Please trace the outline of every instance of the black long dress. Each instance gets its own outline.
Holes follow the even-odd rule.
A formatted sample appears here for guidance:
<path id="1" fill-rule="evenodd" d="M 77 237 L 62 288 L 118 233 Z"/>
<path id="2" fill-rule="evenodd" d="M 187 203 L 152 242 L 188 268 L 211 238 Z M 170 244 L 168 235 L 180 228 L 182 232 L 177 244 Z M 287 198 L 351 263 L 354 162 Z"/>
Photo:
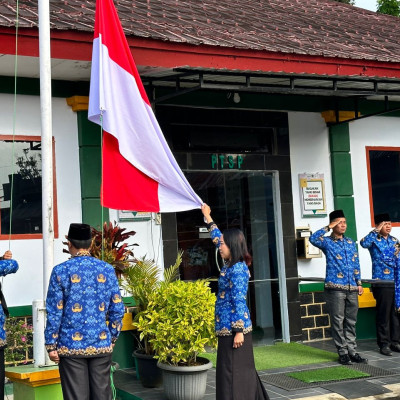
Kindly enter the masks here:
<path id="1" fill-rule="evenodd" d="M 233 335 L 227 336 L 218 336 L 217 364 L 216 369 L 216 400 L 269 400 L 269 397 L 259 377 L 255 368 L 252 341 L 252 333 L 244 334 L 244 344 L 238 348 L 233 348 Z"/>

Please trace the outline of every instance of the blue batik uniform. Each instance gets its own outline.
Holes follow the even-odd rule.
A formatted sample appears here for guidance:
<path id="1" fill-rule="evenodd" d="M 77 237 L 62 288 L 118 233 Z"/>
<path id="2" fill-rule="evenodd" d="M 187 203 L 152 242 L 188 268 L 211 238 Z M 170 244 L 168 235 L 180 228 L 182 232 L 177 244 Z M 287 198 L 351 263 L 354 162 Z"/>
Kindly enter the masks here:
<path id="1" fill-rule="evenodd" d="M 218 291 L 215 309 L 215 328 L 217 336 L 225 336 L 232 335 L 232 332 L 242 332 L 245 334 L 252 330 L 252 323 L 250 317 L 250 313 L 246 303 L 248 285 L 250 274 L 246 263 L 242 261 L 237 263 L 230 267 L 225 264 L 221 270 L 218 282 Z M 209 226 L 210 235 L 215 245 L 219 248 L 220 244 L 220 238 L 222 234 L 215 223 L 211 223 Z"/>
<path id="2" fill-rule="evenodd" d="M 394 280 L 395 254 L 396 249 L 399 242 L 398 239 L 390 235 L 386 239 L 377 232 L 373 230 L 360 241 L 360 245 L 368 250 L 370 254 L 372 262 L 372 279 L 383 280 Z"/>
<path id="3" fill-rule="evenodd" d="M 5 276 L 9 274 L 16 273 L 19 268 L 17 261 L 13 260 L 6 260 L 2 259 L 1 261 L 0 259 L 0 276 Z M 6 345 L 6 333 L 4 325 L 5 325 L 6 316 L 4 312 L 3 307 L 0 307 L 0 349 L 5 347 Z"/>
<path id="4" fill-rule="evenodd" d="M 341 290 L 358 291 L 358 286 L 362 286 L 360 270 L 359 259 L 356 245 L 352 239 L 345 236 L 341 239 L 334 236 L 333 234 L 329 236 L 323 236 L 329 231 L 327 226 L 311 234 L 309 241 L 315 246 L 321 249 L 324 253 L 326 257 L 326 269 L 325 288 L 330 289 Z"/>
<path id="5" fill-rule="evenodd" d="M 121 329 L 124 307 L 119 289 L 118 282 L 113 267 L 105 262 L 89 256 L 78 256 L 54 267 L 51 275 L 46 304 L 47 316 L 47 325 L 45 331 L 45 343 L 48 351 L 57 350 L 60 356 L 85 357 L 96 356 L 112 353 L 112 344 L 116 341 Z"/>

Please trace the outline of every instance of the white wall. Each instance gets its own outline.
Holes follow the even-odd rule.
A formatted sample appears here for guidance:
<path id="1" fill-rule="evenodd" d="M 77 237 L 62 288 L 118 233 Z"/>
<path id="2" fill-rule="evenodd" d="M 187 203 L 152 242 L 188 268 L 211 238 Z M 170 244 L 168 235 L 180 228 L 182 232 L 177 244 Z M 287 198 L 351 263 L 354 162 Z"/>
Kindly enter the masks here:
<path id="1" fill-rule="evenodd" d="M 377 146 L 400 147 L 400 122 L 399 118 L 389 117 L 369 117 L 349 124 L 350 134 L 350 143 L 352 166 L 352 174 L 354 194 L 356 222 L 357 227 L 358 241 L 372 230 L 370 215 L 370 207 L 368 183 L 366 155 L 366 146 Z M 372 272 L 369 252 L 360 246 L 359 251 L 362 277 L 370 280 Z M 393 227 L 392 231 L 392 235 L 400 238 L 400 227 Z"/>
<path id="2" fill-rule="evenodd" d="M 328 224 L 328 217 L 310 218 L 302 218 L 301 211 L 300 196 L 298 178 L 298 174 L 305 173 L 323 173 L 325 178 L 325 186 L 327 207 L 328 213 L 333 210 L 333 196 L 331 174 L 331 165 L 329 147 L 329 140 L 328 129 L 325 122 L 320 113 L 298 112 L 288 112 L 289 124 L 290 151 L 291 159 L 292 187 L 293 196 L 295 227 L 305 226 L 310 225 L 312 232 Z M 323 254 L 321 258 L 316 258 L 308 260 L 298 260 L 298 270 L 299 276 L 308 277 L 325 277 L 325 258 Z"/>
<path id="3" fill-rule="evenodd" d="M 63 98 L 53 98 L 52 106 L 53 116 L 53 135 L 55 139 L 55 149 L 58 221 L 59 237 L 54 244 L 54 259 L 55 265 L 64 261 L 68 258 L 67 254 L 62 252 L 64 237 L 67 234 L 70 222 L 82 222 L 79 158 L 77 121 L 76 115 Z M 4 292 L 9 306 L 28 305 L 32 304 L 32 300 L 42 298 L 43 276 L 42 267 L 43 261 L 42 242 L 41 238 L 30 240 L 11 240 L 11 247 L 14 257 L 19 263 L 20 267 L 19 271 L 15 274 L 5 277 L 3 283 Z M 140 244 L 132 249 L 136 257 L 146 256 L 155 260 L 163 268 L 163 261 L 161 231 L 161 226 L 154 222 L 154 213 L 151 221 L 118 223 L 121 227 L 136 231 L 136 235 L 131 238 L 129 242 Z M 40 111 L 40 101 L 38 96 L 32 96 L 18 95 L 17 100 L 17 108 L 15 130 L 15 135 L 40 136 L 41 132 Z M 13 95 L 0 94 L 0 135 L 11 135 L 13 131 Z M 8 240 L 1 240 L 0 249 L 1 255 L 8 247 Z M 117 211 L 110 210 L 110 221 L 118 221 Z"/>
<path id="4" fill-rule="evenodd" d="M 53 135 L 55 139 L 57 194 L 59 238 L 55 240 L 54 249 L 55 264 L 66 260 L 66 254 L 62 253 L 62 239 L 66 233 L 70 222 L 81 222 L 80 183 L 77 123 L 76 115 L 66 103 L 65 99 L 54 98 L 52 103 L 53 111 Z M 19 262 L 20 270 L 15 274 L 4 277 L 3 287 L 8 306 L 26 305 L 31 304 L 33 299 L 42 299 L 42 276 L 42 240 L 37 238 L 32 240 L 12 240 L 10 245 L 14 258 Z M 15 135 L 41 136 L 40 105 L 39 96 L 32 96 L 18 95 L 17 100 L 15 130 Z M 0 94 L 0 134 L 10 136 L 13 132 L 13 105 L 14 99 L 13 95 Z M 8 240 L 1 240 L 0 245 L 0 254 L 8 248 Z"/>
<path id="5" fill-rule="evenodd" d="M 153 259 L 160 268 L 161 272 L 163 269 L 163 251 L 162 253 L 163 245 L 162 240 L 161 225 L 156 223 L 156 214 L 152 213 L 151 220 L 132 222 L 130 221 L 118 222 L 118 211 L 110 209 L 109 216 L 112 222 L 117 221 L 118 225 L 127 229 L 127 231 L 136 231 L 135 235 L 129 239 L 127 243 L 131 244 L 135 243 L 139 245 L 131 248 L 136 258 L 146 257 L 148 259 Z"/>

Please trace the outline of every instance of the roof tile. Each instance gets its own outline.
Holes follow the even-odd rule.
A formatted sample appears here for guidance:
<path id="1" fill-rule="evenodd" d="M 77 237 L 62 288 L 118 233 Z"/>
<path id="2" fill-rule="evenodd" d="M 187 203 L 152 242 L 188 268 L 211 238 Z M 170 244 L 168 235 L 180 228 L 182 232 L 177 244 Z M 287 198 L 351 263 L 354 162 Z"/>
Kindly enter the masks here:
<path id="1" fill-rule="evenodd" d="M 379 14 L 330 0 L 114 0 L 126 35 L 196 45 L 204 45 L 311 55 L 396 62 L 400 62 L 400 18 Z M 51 29 L 66 30 L 93 31 L 94 22 L 95 0 L 50 0 L 51 20 Z M 36 27 L 38 23 L 37 8 L 37 0 L 19 0 L 19 28 Z M 0 26 L 15 26 L 16 1 L 0 0 Z"/>

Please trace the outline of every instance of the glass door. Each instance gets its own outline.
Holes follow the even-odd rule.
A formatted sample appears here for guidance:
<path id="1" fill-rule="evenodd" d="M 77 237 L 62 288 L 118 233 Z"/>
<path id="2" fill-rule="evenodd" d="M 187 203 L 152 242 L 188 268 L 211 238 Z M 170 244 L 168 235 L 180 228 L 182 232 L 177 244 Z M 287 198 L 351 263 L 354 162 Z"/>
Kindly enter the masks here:
<path id="1" fill-rule="evenodd" d="M 263 172 L 187 172 L 186 176 L 194 189 L 198 194 L 212 209 L 212 216 L 221 231 L 230 228 L 239 228 L 244 232 L 253 261 L 250 267 L 251 277 L 248 295 L 248 302 L 254 329 L 253 338 L 256 344 L 267 344 L 282 338 L 281 315 L 279 293 L 277 245 L 275 235 L 274 197 L 273 188 L 273 175 Z M 181 277 L 185 280 L 191 280 L 210 277 L 212 290 L 216 292 L 219 269 L 222 265 L 222 261 L 210 238 L 200 210 L 177 213 L 178 247 L 184 251 L 184 257 L 181 269 Z"/>

